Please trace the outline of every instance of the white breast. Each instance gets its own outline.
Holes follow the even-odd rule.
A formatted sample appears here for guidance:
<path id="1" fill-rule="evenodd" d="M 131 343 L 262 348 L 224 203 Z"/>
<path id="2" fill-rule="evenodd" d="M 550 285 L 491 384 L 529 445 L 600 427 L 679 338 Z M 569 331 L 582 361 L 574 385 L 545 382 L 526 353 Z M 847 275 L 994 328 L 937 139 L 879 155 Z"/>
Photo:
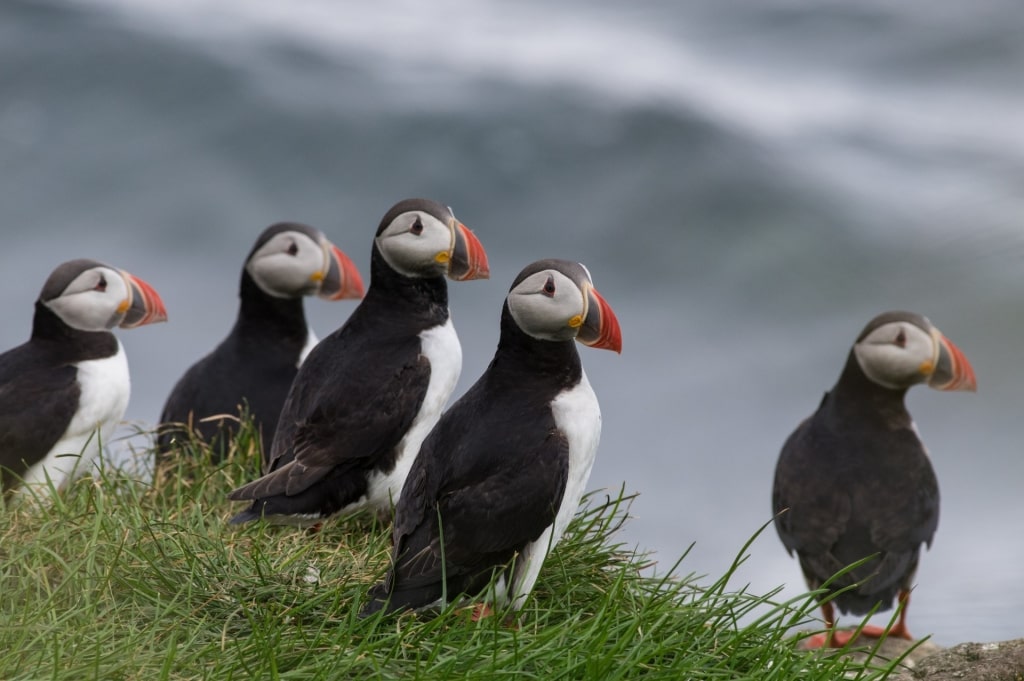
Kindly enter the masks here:
<path id="1" fill-rule="evenodd" d="M 105 359 L 84 361 L 77 364 L 77 381 L 81 390 L 78 409 L 61 438 L 45 457 L 29 469 L 23 478 L 26 485 L 45 483 L 48 478 L 55 487 L 60 487 L 75 477 L 90 472 L 92 465 L 122 419 L 128 404 L 130 393 L 130 381 L 125 351 L 118 340 L 118 352 L 113 356 Z"/>
<path id="2" fill-rule="evenodd" d="M 549 550 L 557 544 L 577 511 L 593 466 L 601 433 L 601 415 L 598 400 L 584 372 L 578 385 L 559 394 L 551 404 L 556 426 L 567 438 L 569 445 L 569 468 L 565 491 L 553 525 L 547 528 L 537 540 L 526 546 L 517 560 L 513 577 L 514 608 L 519 610 L 532 589 Z"/>
<path id="3" fill-rule="evenodd" d="M 404 482 L 423 441 L 439 419 L 460 376 L 462 364 L 462 350 L 451 317 L 443 324 L 420 333 L 422 355 L 430 362 L 430 376 L 426 394 L 420 409 L 406 434 L 397 446 L 398 453 L 395 468 L 388 474 L 377 473 L 370 477 L 367 501 L 363 504 L 388 512 L 397 502 Z"/>

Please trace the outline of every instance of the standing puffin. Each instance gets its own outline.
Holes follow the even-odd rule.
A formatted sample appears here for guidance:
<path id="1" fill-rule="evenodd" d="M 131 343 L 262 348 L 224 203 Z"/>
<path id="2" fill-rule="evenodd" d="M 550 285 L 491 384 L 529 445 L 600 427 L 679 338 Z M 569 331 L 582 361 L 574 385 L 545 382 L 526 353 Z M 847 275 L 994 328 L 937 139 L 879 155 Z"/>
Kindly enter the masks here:
<path id="1" fill-rule="evenodd" d="M 317 340 L 305 319 L 303 297 L 311 294 L 329 300 L 363 297 L 363 283 L 358 271 L 350 259 L 318 230 L 303 224 L 284 222 L 272 225 L 261 233 L 244 263 L 239 291 L 240 305 L 237 321 L 226 338 L 209 354 L 191 366 L 177 382 L 166 401 L 161 417 L 157 451 L 164 456 L 183 433 L 182 427 L 191 427 L 213 446 L 213 451 L 222 456 L 238 424 L 232 417 L 245 405 L 269 450 L 284 400 L 300 365 Z"/>
<path id="2" fill-rule="evenodd" d="M 878 626 L 865 627 L 860 634 L 912 639 L 905 624 L 910 594 L 922 544 L 930 546 L 939 518 L 939 492 L 936 477 L 903 399 L 908 389 L 919 382 L 940 390 L 976 390 L 974 371 L 963 353 L 922 315 L 906 312 L 887 312 L 871 320 L 856 340 L 837 384 L 826 394 L 816 412 L 798 426 L 784 444 L 776 468 L 772 502 L 777 532 L 790 555 L 795 551 L 809 588 L 816 591 L 843 568 L 877 553 L 877 557 L 828 584 L 822 609 L 827 632 L 808 641 L 810 647 L 846 645 L 853 634 L 835 630 L 835 607 L 861 617 L 875 609 L 890 610 L 896 597 L 902 606 L 898 621 L 888 632 Z"/>
<path id="3" fill-rule="evenodd" d="M 448 410 L 426 440 L 413 465 L 397 505 L 393 533 L 392 566 L 384 582 L 374 587 L 361 615 L 443 605 L 442 599 L 478 595 L 499 571 L 496 599 L 519 610 L 533 587 L 548 551 L 558 542 L 577 509 L 593 463 L 601 431 L 599 404 L 582 368 L 574 340 L 593 347 L 621 352 L 620 325 L 610 306 L 596 290 L 584 265 L 562 260 L 541 260 L 525 268 L 516 278 L 502 308 L 499 343 L 492 362 L 477 382 Z M 488 613 L 488 606 L 480 607 L 477 616 Z"/>
<path id="4" fill-rule="evenodd" d="M 229 493 L 230 500 L 251 500 L 251 507 L 232 518 L 233 524 L 263 518 L 287 524 L 312 524 L 337 513 L 366 508 L 389 513 L 421 443 L 439 417 L 461 371 L 462 352 L 449 312 L 446 276 L 457 281 L 485 278 L 489 275 L 486 253 L 477 238 L 442 205 L 427 199 L 407 199 L 396 204 L 383 216 L 372 245 L 370 289 L 344 325 L 315 346 L 298 372 L 285 402 L 271 450 L 267 475 Z"/>
<path id="5" fill-rule="evenodd" d="M 148 283 L 126 272 L 92 260 L 78 259 L 60 264 L 48 278 L 36 302 L 31 337 L 27 342 L 0 355 L 0 485 L 6 494 L 22 483 L 29 486 L 50 483 L 58 490 L 72 478 L 88 472 L 93 461 L 122 418 L 129 402 L 130 384 L 126 355 L 120 341 L 107 330 L 117 326 L 129 328 L 166 320 L 166 310 L 158 294 Z"/>

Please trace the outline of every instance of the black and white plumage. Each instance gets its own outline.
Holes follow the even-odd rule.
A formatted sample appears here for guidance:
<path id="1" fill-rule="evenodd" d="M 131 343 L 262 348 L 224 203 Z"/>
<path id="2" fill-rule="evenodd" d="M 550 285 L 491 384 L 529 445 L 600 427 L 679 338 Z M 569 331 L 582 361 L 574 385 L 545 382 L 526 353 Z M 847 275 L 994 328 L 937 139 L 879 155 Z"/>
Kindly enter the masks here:
<path id="1" fill-rule="evenodd" d="M 27 342 L 0 355 L 0 485 L 6 493 L 21 485 L 51 484 L 59 489 L 72 478 L 90 471 L 91 465 L 125 413 L 131 390 L 126 355 L 119 341 L 109 330 L 116 326 L 129 328 L 166 320 L 166 310 L 158 294 L 146 282 L 126 272 L 92 260 L 78 259 L 62 263 L 48 277 L 36 302 L 31 337 Z"/>
<path id="2" fill-rule="evenodd" d="M 318 339 L 307 325 L 302 298 L 314 295 L 327 300 L 357 299 L 363 296 L 363 281 L 353 262 L 318 230 L 303 224 L 284 222 L 270 226 L 261 233 L 247 257 L 241 274 L 239 315 L 229 334 L 213 351 L 191 366 L 174 386 L 163 408 L 157 450 L 165 455 L 190 427 L 212 444 L 215 453 L 222 455 L 231 436 L 238 430 L 235 418 L 244 407 L 261 433 L 267 452 L 272 441 L 281 409 L 298 368 Z"/>
<path id="3" fill-rule="evenodd" d="M 381 610 L 416 609 L 440 604 L 441 598 L 478 595 L 499 571 L 496 598 L 519 609 L 532 589 L 549 549 L 558 543 L 580 502 L 596 454 L 601 428 L 599 404 L 582 368 L 574 341 L 620 352 L 622 335 L 612 309 L 594 288 L 589 273 L 582 265 L 562 260 L 542 260 L 529 265 L 515 279 L 502 310 L 500 340 L 492 362 L 476 384 L 448 410 L 423 444 L 411 470 L 396 508 L 392 567 L 384 583 L 373 588 L 363 616 Z"/>
<path id="4" fill-rule="evenodd" d="M 459 281 L 488 277 L 487 255 L 477 238 L 442 205 L 427 199 L 410 199 L 397 203 L 383 216 L 372 245 L 370 285 L 365 297 L 343 326 L 320 342 L 307 357 L 294 381 L 282 411 L 266 476 L 230 492 L 230 499 L 252 501 L 250 508 L 235 516 L 231 522 L 243 522 L 265 517 L 278 523 L 311 524 L 335 514 L 366 508 L 389 513 L 421 442 L 439 418 L 461 372 L 461 348 L 449 314 L 446 277 Z"/>
<path id="5" fill-rule="evenodd" d="M 815 590 L 847 566 L 875 554 L 879 556 L 827 586 L 830 594 L 859 581 L 859 585 L 821 604 L 828 633 L 813 640 L 812 645 L 843 645 L 849 638 L 848 632 L 835 632 L 834 604 L 844 613 L 867 615 L 876 605 L 883 611 L 891 608 L 896 597 L 904 605 L 898 622 L 887 635 L 910 639 L 904 619 L 922 544 L 930 546 L 938 523 L 939 491 L 936 476 L 903 400 L 908 389 L 920 382 L 941 390 L 976 390 L 974 371 L 964 355 L 925 318 L 910 312 L 887 312 L 873 319 L 857 338 L 838 382 L 824 397 L 817 411 L 793 432 L 783 446 L 776 468 L 772 502 L 776 528 L 788 552 L 796 554 L 809 587 Z M 861 634 L 875 637 L 886 633 L 876 627 L 866 627 Z"/>

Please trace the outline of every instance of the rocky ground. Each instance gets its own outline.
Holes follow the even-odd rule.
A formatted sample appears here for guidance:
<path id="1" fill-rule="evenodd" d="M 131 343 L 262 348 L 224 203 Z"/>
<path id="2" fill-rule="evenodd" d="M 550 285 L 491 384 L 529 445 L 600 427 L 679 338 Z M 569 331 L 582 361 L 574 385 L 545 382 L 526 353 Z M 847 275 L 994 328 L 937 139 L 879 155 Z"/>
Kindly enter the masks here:
<path id="1" fill-rule="evenodd" d="M 907 665 L 906 669 L 889 677 L 894 681 L 909 681 L 913 680 L 942 681 L 960 680 L 977 681 L 1024 681 L 1024 638 L 1002 642 L 984 643 L 962 643 L 947 649 L 927 653 L 922 650 L 919 655 L 912 654 L 913 666 Z"/>
<path id="2" fill-rule="evenodd" d="M 890 681 L 1024 681 L 1024 639 L 987 643 L 963 643 L 944 649 L 928 641 L 920 642 L 910 642 L 898 639 L 888 639 L 880 643 L 874 639 L 853 642 L 853 646 L 862 645 L 867 651 L 854 654 L 862 660 L 872 655 L 878 662 L 896 659 L 907 653 L 901 664 L 901 670 L 889 676 Z"/>

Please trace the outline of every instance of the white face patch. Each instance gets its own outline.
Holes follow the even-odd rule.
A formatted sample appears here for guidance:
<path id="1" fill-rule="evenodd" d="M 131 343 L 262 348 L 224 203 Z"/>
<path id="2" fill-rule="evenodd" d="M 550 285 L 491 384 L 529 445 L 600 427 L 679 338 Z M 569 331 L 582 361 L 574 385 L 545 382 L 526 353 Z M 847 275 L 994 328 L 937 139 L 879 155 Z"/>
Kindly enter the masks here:
<path id="1" fill-rule="evenodd" d="M 862 370 L 874 382 L 891 389 L 902 389 L 924 381 L 928 376 L 921 369 L 929 363 L 934 366 L 938 353 L 938 347 L 932 335 L 915 325 L 907 322 L 890 322 L 879 327 L 854 346 L 854 353 Z"/>
<path id="2" fill-rule="evenodd" d="M 574 339 L 587 312 L 587 298 L 570 278 L 555 269 L 547 269 L 529 276 L 510 291 L 507 299 L 510 312 L 517 325 L 528 335 L 542 340 L 561 341 Z"/>
<path id="3" fill-rule="evenodd" d="M 398 215 L 376 238 L 376 244 L 385 261 L 396 271 L 405 276 L 412 277 L 442 276 L 448 273 L 448 262 L 455 244 L 454 221 L 450 224 L 444 223 L 429 213 L 422 211 L 411 211 Z"/>
<path id="4" fill-rule="evenodd" d="M 280 298 L 292 298 L 315 294 L 329 266 L 329 254 L 324 246 L 302 232 L 286 231 L 275 235 L 256 251 L 246 263 L 246 269 L 261 290 L 269 295 Z"/>
<path id="5" fill-rule="evenodd" d="M 84 331 L 100 331 L 110 329 L 120 323 L 128 306 L 130 294 L 128 285 L 121 273 L 111 268 L 103 266 L 96 266 L 82 272 L 64 289 L 58 297 L 43 303 L 70 327 Z"/>

